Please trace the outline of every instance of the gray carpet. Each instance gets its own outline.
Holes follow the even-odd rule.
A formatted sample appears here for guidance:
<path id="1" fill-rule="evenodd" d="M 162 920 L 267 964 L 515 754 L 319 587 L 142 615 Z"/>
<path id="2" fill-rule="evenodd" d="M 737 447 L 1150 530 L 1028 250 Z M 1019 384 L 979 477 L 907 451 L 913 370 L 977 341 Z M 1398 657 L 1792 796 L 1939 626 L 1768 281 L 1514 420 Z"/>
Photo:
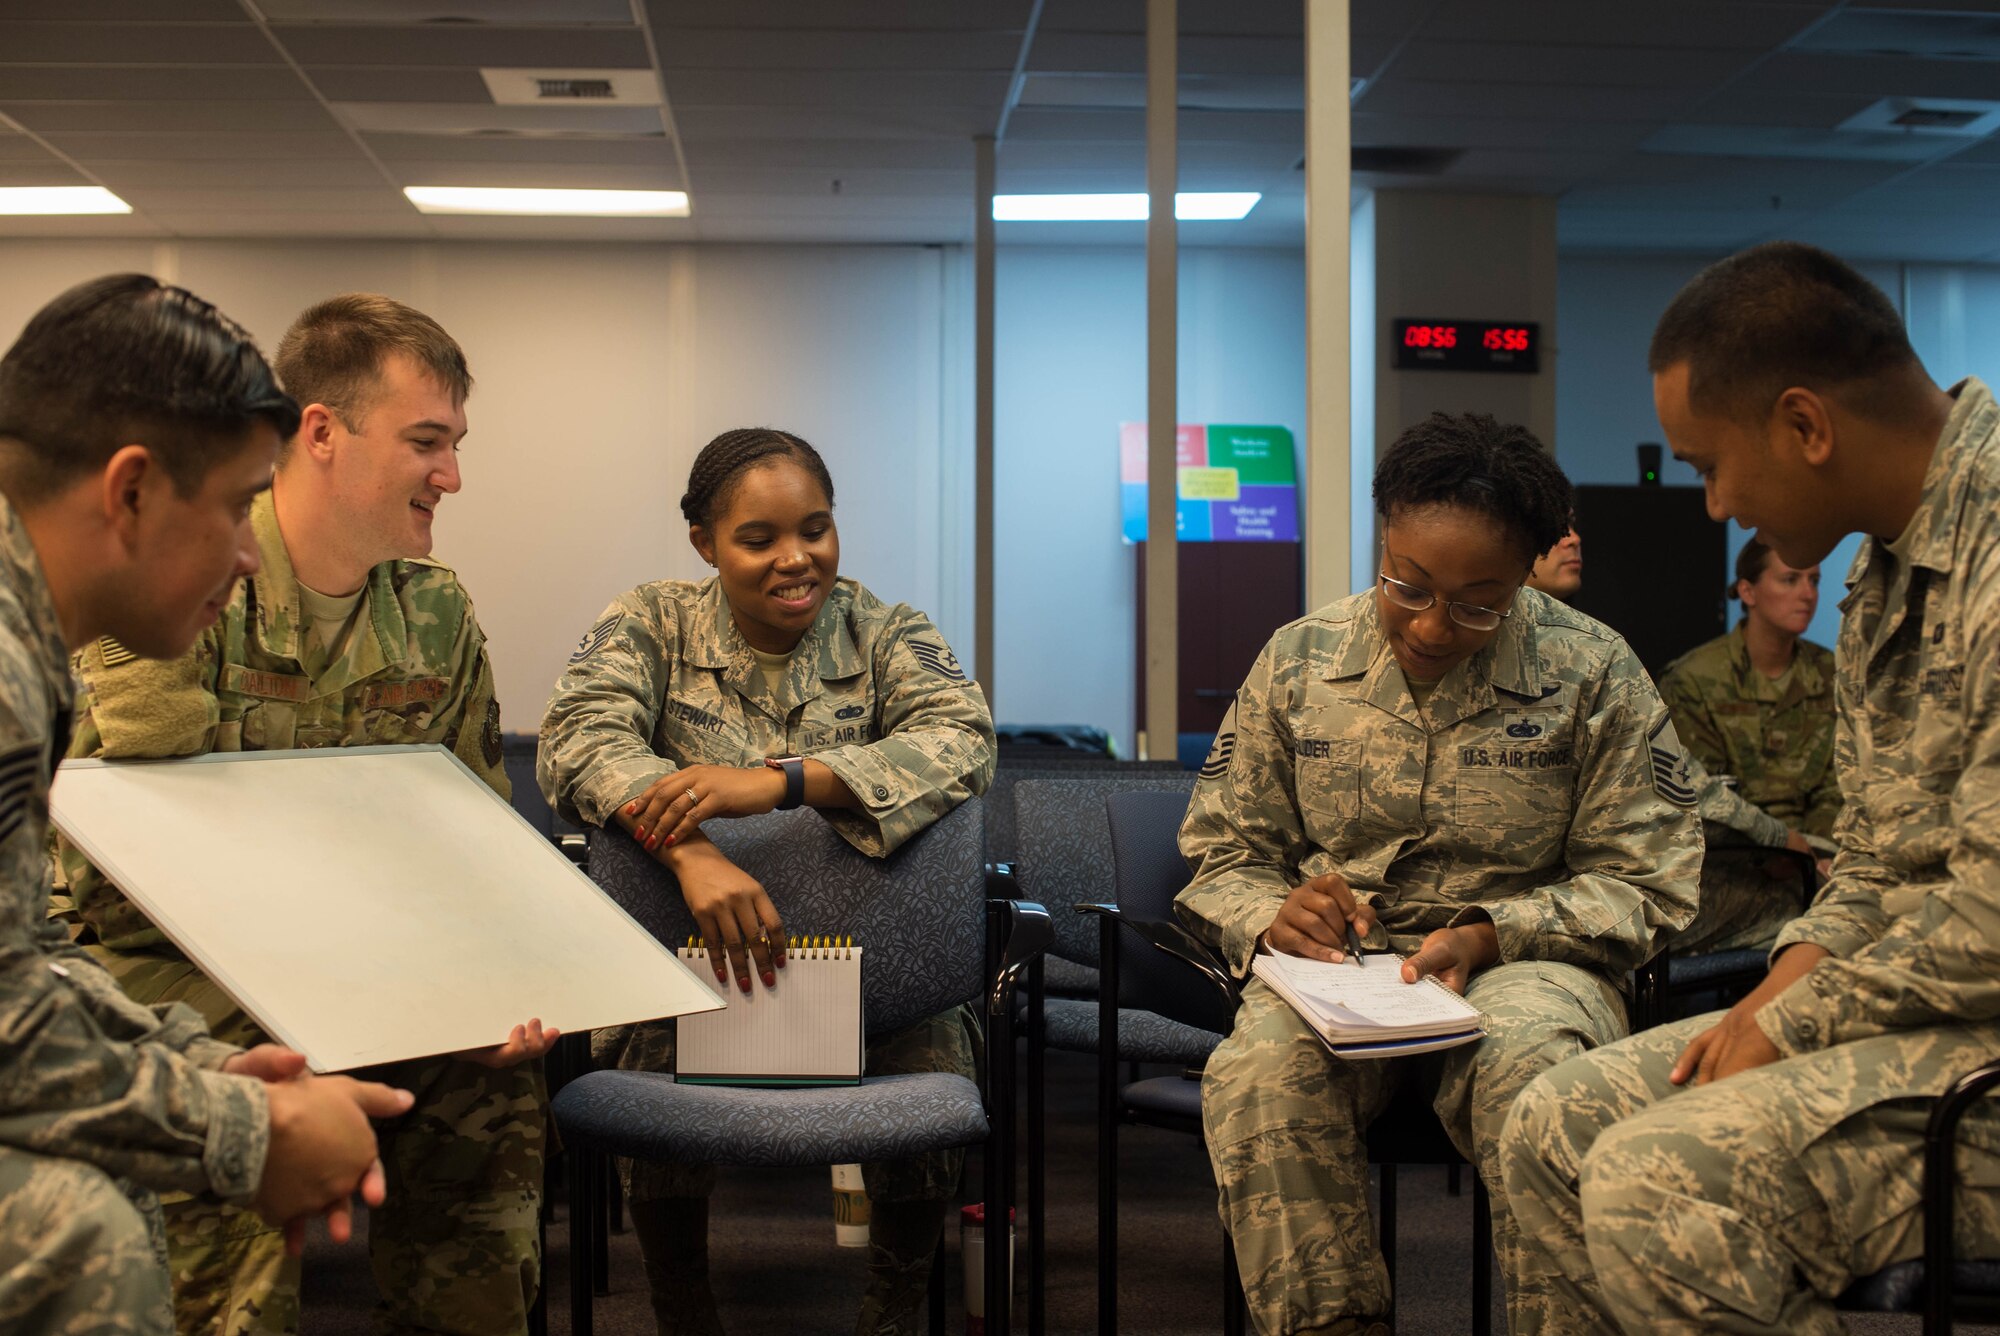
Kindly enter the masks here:
<path id="1" fill-rule="evenodd" d="M 827 1171 L 726 1170 L 712 1207 L 712 1270 L 723 1318 L 732 1334 L 849 1332 L 863 1286 L 862 1251 L 836 1248 Z M 1158 1336 L 1218 1332 L 1221 1308 L 1221 1238 L 1206 1159 L 1196 1139 L 1151 1129 L 1126 1128 L 1121 1139 L 1120 1331 Z M 1096 1169 L 1091 1058 L 1053 1053 L 1049 1061 L 1049 1185 L 1047 1329 L 1051 1336 L 1083 1336 L 1096 1330 L 1095 1219 Z M 1471 1195 L 1448 1196 L 1442 1168 L 1405 1169 L 1399 1181 L 1398 1330 L 1406 1336 L 1457 1336 L 1470 1330 Z M 361 1336 L 371 1332 L 375 1288 L 361 1243 L 336 1248 L 320 1236 L 308 1251 L 303 1336 Z M 596 1301 L 596 1330 L 604 1336 L 654 1336 L 636 1243 L 627 1232 L 611 1238 L 611 1296 Z M 569 1332 L 566 1207 L 560 1206 L 548 1234 L 549 1331 L 555 1336 Z M 1915 1318 L 1849 1316 L 1850 1329 L 1865 1336 L 1905 1336 L 1919 1329 Z M 962 1332 L 955 1225 L 951 1229 L 951 1333 Z M 1017 1331 L 1025 1331 L 1025 1306 L 1017 1298 Z M 1506 1330 L 1496 1295 L 1493 1330 Z M 968 1182 L 977 1187 L 976 1158 L 968 1165 Z M 1962 1332 L 2000 1330 L 1960 1326 Z"/>

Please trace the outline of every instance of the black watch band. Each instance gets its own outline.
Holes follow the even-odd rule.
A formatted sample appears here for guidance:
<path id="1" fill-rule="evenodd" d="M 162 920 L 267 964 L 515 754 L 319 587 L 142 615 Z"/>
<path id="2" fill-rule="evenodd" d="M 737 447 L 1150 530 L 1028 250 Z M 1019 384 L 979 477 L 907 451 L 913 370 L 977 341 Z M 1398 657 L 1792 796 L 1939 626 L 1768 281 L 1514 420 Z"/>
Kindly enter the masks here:
<path id="1" fill-rule="evenodd" d="M 774 810 L 782 811 L 795 809 L 803 804 L 805 787 L 804 758 L 794 757 L 766 758 L 765 766 L 783 771 L 785 778 L 785 788 L 783 796 Z"/>

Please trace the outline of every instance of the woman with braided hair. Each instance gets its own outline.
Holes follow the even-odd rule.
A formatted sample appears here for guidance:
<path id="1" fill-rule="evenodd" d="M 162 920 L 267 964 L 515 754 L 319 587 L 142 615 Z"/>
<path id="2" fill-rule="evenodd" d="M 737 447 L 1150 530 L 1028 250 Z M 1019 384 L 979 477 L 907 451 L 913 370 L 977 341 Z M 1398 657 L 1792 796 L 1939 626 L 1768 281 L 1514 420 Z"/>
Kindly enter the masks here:
<path id="1" fill-rule="evenodd" d="M 1353 932 L 1366 950 L 1399 954 L 1402 981 L 1437 980 L 1483 1012 L 1484 1037 L 1438 1054 L 1357 1061 L 1335 1055 L 1281 998 L 1257 979 L 1247 984 L 1232 1033 L 1207 1061 L 1201 1098 L 1206 1140 L 1254 1325 L 1262 1333 L 1384 1332 L 1391 1295 L 1367 1209 L 1366 1129 L 1400 1091 L 1430 1103 L 1453 1143 L 1493 1189 L 1494 1240 L 1505 1263 L 1515 1238 L 1493 1157 L 1512 1097 L 1542 1069 L 1625 1034 L 1624 977 L 1693 914 L 1701 846 L 1689 774 L 1659 695 L 1627 644 L 1611 630 L 1524 584 L 1535 560 L 1566 534 L 1571 486 L 1532 434 L 1481 415 L 1435 415 L 1405 432 L 1382 458 L 1373 480 L 1383 546 L 1375 585 L 1276 631 L 1238 693 L 1195 791 L 1179 842 L 1195 871 L 1177 909 L 1245 977 L 1259 952 L 1343 963 Z"/>
<path id="2" fill-rule="evenodd" d="M 718 984 L 771 986 L 784 966 L 782 922 L 765 889 L 702 836 L 702 823 L 809 804 L 863 854 L 885 856 L 991 781 L 996 758 L 989 707 L 928 618 L 904 604 L 886 604 L 851 579 L 841 579 L 831 477 L 818 452 L 799 436 L 755 427 L 717 435 L 696 457 L 681 504 L 692 546 L 717 573 L 706 581 L 654 581 L 617 598 L 586 634 L 556 688 L 542 730 L 537 774 L 550 803 L 567 818 L 630 836 L 671 869 L 708 944 Z M 956 1190 L 962 1151 L 863 1167 L 871 1203 L 870 1276 L 858 1332 L 914 1332 L 946 1206 Z M 707 1203 L 713 1166 L 620 1162 L 662 1334 L 721 1332 L 706 1274 Z M 942 1071 L 975 1076 L 971 1021 L 961 1008 L 869 1045 L 867 1071 Z M 597 1032 L 599 1063 L 643 1071 L 672 1069 L 673 1025 L 659 1022 Z"/>

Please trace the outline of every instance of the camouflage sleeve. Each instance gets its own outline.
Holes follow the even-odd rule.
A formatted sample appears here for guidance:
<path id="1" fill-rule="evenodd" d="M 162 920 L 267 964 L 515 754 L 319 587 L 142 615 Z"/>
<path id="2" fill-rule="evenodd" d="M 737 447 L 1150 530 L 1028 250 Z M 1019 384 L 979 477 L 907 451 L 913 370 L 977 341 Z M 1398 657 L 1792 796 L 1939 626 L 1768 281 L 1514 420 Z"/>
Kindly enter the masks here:
<path id="1" fill-rule="evenodd" d="M 485 639 L 469 600 L 452 659 L 451 694 L 440 709 L 440 720 L 447 725 L 446 741 L 451 750 L 503 799 L 511 800 L 511 785 L 505 770 L 499 708 Z"/>
<path id="2" fill-rule="evenodd" d="M 878 710 L 875 741 L 813 752 L 813 758 L 828 766 L 856 797 L 859 808 L 825 812 L 826 819 L 857 849 L 872 856 L 884 857 L 968 798 L 987 790 L 998 762 L 993 724 L 982 689 L 968 678 L 940 632 L 922 613 L 898 604 L 871 646 Z"/>
<path id="3" fill-rule="evenodd" d="M 584 635 L 555 688 L 541 726 L 536 775 L 549 804 L 566 820 L 599 828 L 609 824 L 617 809 L 678 766 L 656 753 L 651 745 L 678 641 L 677 630 L 651 618 L 635 593 L 616 599 Z"/>
<path id="4" fill-rule="evenodd" d="M 1501 961 L 1542 958 L 1621 974 L 1644 963 L 1653 953 L 1662 932 L 1684 928 L 1695 916 L 1703 846 L 1691 770 L 1666 708 L 1638 660 L 1621 639 L 1582 730 L 1574 811 L 1563 855 L 1570 878 L 1537 888 L 1524 897 L 1466 909 L 1453 926 L 1485 916 L 1496 924 Z"/>
<path id="5" fill-rule="evenodd" d="M 1194 933 L 1216 946 L 1238 976 L 1247 976 L 1260 938 L 1298 881 L 1308 845 L 1294 787 L 1293 742 L 1280 707 L 1275 662 L 1279 641 L 1274 638 L 1260 653 L 1224 719 L 1201 770 L 1179 837 L 1179 847 L 1193 869 L 1192 880 L 1176 899 L 1177 914 Z"/>
<path id="6" fill-rule="evenodd" d="M 0 812 L 0 863 L 10 882 L 0 888 L 0 1034 L 0 1144 L 85 1162 L 154 1190 L 208 1191 L 233 1200 L 250 1196 L 261 1177 L 268 1143 L 269 1103 L 259 1082 L 202 1068 L 217 1052 L 190 1011 L 171 1007 L 163 1016 L 129 1001 L 95 962 L 70 946 L 62 926 L 43 915 L 49 892 L 43 822 Z M 31 726 L 11 709 L 0 709 L 0 750 L 9 755 L 44 748 L 48 728 Z M 25 804 L 31 796 L 22 790 L 11 801 Z"/>
<path id="7" fill-rule="evenodd" d="M 1672 666 L 1662 676 L 1658 689 L 1673 721 L 1674 729 L 1688 753 L 1699 793 L 1698 808 L 1701 819 L 1734 832 L 1755 844 L 1772 847 L 1784 846 L 1788 832 L 1784 823 L 1742 797 L 1738 790 L 1720 779 L 1730 763 L 1724 736 L 1714 722 L 1706 700 L 1692 674 Z"/>
<path id="8" fill-rule="evenodd" d="M 78 655 L 75 664 L 83 688 L 78 697 L 75 725 L 67 755 L 71 757 L 156 758 L 205 754 L 214 748 L 220 712 L 215 690 L 220 645 L 212 628 L 185 655 L 171 661 L 136 658 L 113 641 L 97 640 Z M 137 949 L 165 942 L 165 936 L 69 842 L 57 835 L 53 849 L 71 910 L 104 946 L 117 950 Z"/>
<path id="9" fill-rule="evenodd" d="M 1838 825 L 1839 854 L 1827 886 L 1811 908 L 1781 934 L 1780 947 L 1799 940 L 1816 941 L 1834 953 L 1766 1006 L 1756 1017 L 1763 1032 L 1787 1055 L 1922 1026 L 1987 1021 L 2000 1017 L 2000 847 L 1993 832 L 2000 831 L 2000 541 L 1991 516 L 1982 516 L 1980 560 L 1969 576 L 1960 618 L 1968 639 L 1960 704 L 1965 735 L 1965 764 L 1950 795 L 1951 848 L 1943 881 L 1914 884 L 1873 857 L 1860 794 L 1853 792 L 1851 738 L 1838 757 L 1847 802 Z M 1851 719 L 1850 682 L 1841 674 L 1840 719 Z M 1884 911 L 1885 892 L 1907 908 L 1892 916 Z M 1917 683 L 1902 684 L 1914 696 Z"/>
<path id="10" fill-rule="evenodd" d="M 1843 807 L 1837 765 L 1828 767 L 1820 781 L 1808 795 L 1806 816 L 1803 825 L 1808 837 L 1815 838 L 1833 831 Z"/>

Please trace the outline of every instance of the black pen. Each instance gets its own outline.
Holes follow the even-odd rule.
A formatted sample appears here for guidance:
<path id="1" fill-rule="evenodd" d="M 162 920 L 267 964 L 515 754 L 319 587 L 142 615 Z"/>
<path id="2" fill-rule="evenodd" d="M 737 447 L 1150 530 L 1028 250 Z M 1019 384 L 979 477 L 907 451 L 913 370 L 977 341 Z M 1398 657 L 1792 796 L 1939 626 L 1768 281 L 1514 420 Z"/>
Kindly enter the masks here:
<path id="1" fill-rule="evenodd" d="M 1361 941 L 1355 929 L 1353 921 L 1349 920 L 1346 925 L 1346 931 L 1349 950 L 1349 958 L 1356 967 L 1364 967 L 1361 960 L 1363 950 Z"/>

